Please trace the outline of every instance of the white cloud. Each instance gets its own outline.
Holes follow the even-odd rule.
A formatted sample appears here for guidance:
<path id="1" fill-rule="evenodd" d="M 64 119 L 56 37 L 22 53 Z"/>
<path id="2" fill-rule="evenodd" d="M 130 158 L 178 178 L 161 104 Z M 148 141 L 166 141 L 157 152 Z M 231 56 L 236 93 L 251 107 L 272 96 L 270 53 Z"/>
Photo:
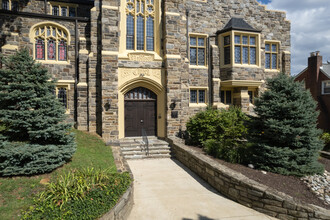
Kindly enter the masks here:
<path id="1" fill-rule="evenodd" d="M 307 67 L 307 60 L 311 51 L 320 51 L 323 58 L 324 64 L 328 59 L 330 62 L 330 1 L 328 0 L 281 0 L 272 0 L 272 3 L 267 4 L 267 8 L 270 9 L 282 10 L 287 12 L 287 17 L 291 22 L 291 50 L 292 68 L 291 72 L 293 76 Z"/>

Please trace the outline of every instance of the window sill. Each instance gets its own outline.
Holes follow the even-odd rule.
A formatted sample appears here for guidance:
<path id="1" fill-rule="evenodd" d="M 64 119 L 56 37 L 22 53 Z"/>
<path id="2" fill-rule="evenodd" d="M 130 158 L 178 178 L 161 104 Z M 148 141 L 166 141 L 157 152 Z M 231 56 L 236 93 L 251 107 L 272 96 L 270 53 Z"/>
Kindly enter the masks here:
<path id="1" fill-rule="evenodd" d="M 265 71 L 270 72 L 280 72 L 280 69 L 265 69 Z"/>
<path id="2" fill-rule="evenodd" d="M 189 107 L 207 107 L 207 104 L 205 103 L 197 103 L 199 104 L 195 103 L 189 103 Z"/>
<path id="3" fill-rule="evenodd" d="M 189 68 L 192 69 L 208 69 L 208 67 L 206 66 L 190 65 L 189 64 Z"/>
<path id="4" fill-rule="evenodd" d="M 260 66 L 258 65 L 240 64 L 229 64 L 225 65 L 221 65 L 220 68 L 236 68 L 234 67 L 243 68 L 260 68 Z"/>
<path id="5" fill-rule="evenodd" d="M 70 63 L 70 61 L 62 61 L 48 60 L 35 60 L 35 61 L 40 63 L 43 64 L 50 64 L 65 65 L 69 65 Z"/>

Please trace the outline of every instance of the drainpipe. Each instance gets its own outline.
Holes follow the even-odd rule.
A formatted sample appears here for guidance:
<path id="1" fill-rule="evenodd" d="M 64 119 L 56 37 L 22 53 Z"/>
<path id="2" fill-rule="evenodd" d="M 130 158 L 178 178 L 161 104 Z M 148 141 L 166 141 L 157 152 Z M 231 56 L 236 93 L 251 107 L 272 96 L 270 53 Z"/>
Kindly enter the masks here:
<path id="1" fill-rule="evenodd" d="M 186 30 L 187 46 L 187 58 L 189 58 L 189 15 L 190 9 L 186 9 Z"/>
<path id="2" fill-rule="evenodd" d="M 213 68 L 212 61 L 212 49 L 210 41 L 211 36 L 212 37 L 217 37 L 214 35 L 210 35 L 208 38 L 207 45 L 208 43 L 208 79 L 209 93 L 209 97 L 208 102 L 209 106 L 212 106 L 213 102 L 213 77 L 212 72 Z"/>
<path id="3" fill-rule="evenodd" d="M 78 21 L 79 20 L 75 19 L 75 78 L 74 95 L 74 119 L 77 124 L 77 119 L 78 117 L 77 112 L 78 102 L 77 98 L 78 98 L 77 92 L 78 92 L 77 86 L 79 78 L 78 79 L 79 69 L 79 63 L 78 52 L 79 54 L 78 47 L 78 38 L 79 40 L 78 31 Z"/>
<path id="4" fill-rule="evenodd" d="M 44 9 L 46 15 L 47 13 L 47 0 L 44 0 Z"/>

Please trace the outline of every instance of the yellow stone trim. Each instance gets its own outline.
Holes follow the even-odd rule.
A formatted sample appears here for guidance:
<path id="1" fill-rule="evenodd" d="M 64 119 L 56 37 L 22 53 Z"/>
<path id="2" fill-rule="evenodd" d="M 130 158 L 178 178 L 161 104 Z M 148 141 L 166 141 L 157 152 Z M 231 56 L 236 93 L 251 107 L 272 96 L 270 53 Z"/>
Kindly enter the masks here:
<path id="1" fill-rule="evenodd" d="M 212 78 L 213 81 L 217 82 L 221 82 L 222 81 L 218 78 Z"/>
<path id="2" fill-rule="evenodd" d="M 206 107 L 208 102 L 208 87 L 196 86 L 189 86 L 189 107 Z M 190 91 L 193 90 L 197 90 L 197 102 L 199 102 L 199 92 L 200 90 L 204 90 L 205 92 L 205 102 L 201 103 L 191 103 L 190 100 Z"/>
<path id="3" fill-rule="evenodd" d="M 170 54 L 166 54 L 165 57 L 165 59 L 181 59 L 181 55 Z"/>
<path id="4" fill-rule="evenodd" d="M 265 82 L 261 81 L 247 80 L 229 80 L 225 81 L 221 81 L 221 86 L 228 87 L 259 87 Z"/>
<path id="5" fill-rule="evenodd" d="M 118 52 L 116 51 L 102 51 L 102 55 L 118 55 Z"/>
<path id="6" fill-rule="evenodd" d="M 80 51 L 79 49 L 79 54 L 89 54 L 89 51 L 85 49 L 81 49 Z"/>
<path id="7" fill-rule="evenodd" d="M 291 54 L 291 52 L 289 51 L 283 51 L 284 54 Z"/>
<path id="8" fill-rule="evenodd" d="M 193 108 L 200 107 L 207 107 L 207 104 L 205 103 L 189 103 L 189 107 Z"/>
<path id="9" fill-rule="evenodd" d="M 15 32 L 11 32 L 11 36 L 18 36 L 19 34 Z"/>
<path id="10" fill-rule="evenodd" d="M 279 72 L 280 70 L 280 50 L 281 42 L 277 40 L 265 40 L 265 48 L 267 43 L 268 44 L 270 45 L 270 51 L 266 51 L 266 47 L 264 51 L 266 57 L 266 54 L 270 54 L 270 69 L 266 68 L 266 60 L 265 63 L 265 71 L 274 72 Z M 275 69 L 272 68 L 272 54 L 276 54 L 277 56 L 276 64 L 277 62 L 277 68 Z M 277 49 L 277 51 L 275 52 L 272 51 L 272 45 L 276 45 Z"/>
<path id="11" fill-rule="evenodd" d="M 102 5 L 102 8 L 106 9 L 115 10 L 119 10 L 119 8 L 120 7 L 116 6 Z"/>
<path id="12" fill-rule="evenodd" d="M 201 66 L 193 65 L 189 65 L 189 68 L 192 69 L 208 69 L 208 67 L 206 66 Z"/>
<path id="13" fill-rule="evenodd" d="M 66 61 L 62 61 L 50 60 L 35 60 L 35 61 L 40 63 L 43 64 L 51 64 L 64 65 L 68 65 L 70 64 L 70 60 Z"/>
<path id="14" fill-rule="evenodd" d="M 62 16 L 62 8 L 67 8 L 67 16 L 69 16 L 69 8 L 72 7 L 70 8 L 75 8 L 75 13 L 77 17 L 77 12 L 78 4 L 69 3 L 61 2 L 50 1 L 48 2 L 49 8 L 49 12 L 47 13 L 52 14 L 53 7 L 55 6 L 59 7 L 59 15 L 57 16 Z"/>
<path id="15" fill-rule="evenodd" d="M 6 50 L 18 50 L 18 46 L 16 45 L 5 44 L 5 45 L 1 47 L 1 49 Z"/>
<path id="16" fill-rule="evenodd" d="M 90 41 L 90 38 L 83 37 L 79 37 L 79 41 Z"/>
<path id="17" fill-rule="evenodd" d="M 94 55 L 94 53 L 92 52 L 91 53 L 90 52 L 88 56 L 90 57 L 93 57 Z"/>
<path id="18" fill-rule="evenodd" d="M 79 82 L 77 85 L 77 87 L 86 87 L 89 85 L 87 83 L 83 82 Z"/>
<path id="19" fill-rule="evenodd" d="M 165 15 L 172 16 L 181 16 L 181 14 L 180 13 L 172 12 L 165 12 Z"/>
<path id="20" fill-rule="evenodd" d="M 97 11 L 96 8 L 97 7 L 94 7 L 89 10 L 94 12 Z"/>

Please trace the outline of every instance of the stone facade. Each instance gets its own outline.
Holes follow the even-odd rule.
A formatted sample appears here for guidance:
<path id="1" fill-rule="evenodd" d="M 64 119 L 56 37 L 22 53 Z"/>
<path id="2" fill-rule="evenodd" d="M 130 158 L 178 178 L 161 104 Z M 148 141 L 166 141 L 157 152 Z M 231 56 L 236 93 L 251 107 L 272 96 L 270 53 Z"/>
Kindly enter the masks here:
<path id="1" fill-rule="evenodd" d="M 264 90 L 266 79 L 280 72 L 290 73 L 290 23 L 283 12 L 268 10 L 254 0 L 154 0 L 154 51 L 126 50 L 126 0 L 62 1 L 58 4 L 70 3 L 77 7 L 76 17 L 53 16 L 50 12 L 52 1 L 25 0 L 21 1 L 19 12 L 0 10 L 0 43 L 1 53 L 5 56 L 12 54 L 18 49 L 28 48 L 33 56 L 34 43 L 30 32 L 34 25 L 43 22 L 60 25 L 69 31 L 70 37 L 68 48 L 68 63 L 43 62 L 54 78 L 60 83 L 69 85 L 68 95 L 69 117 L 79 129 L 99 133 L 108 143 L 125 137 L 125 93 L 137 87 L 146 87 L 157 95 L 157 107 L 155 114 L 157 136 L 162 137 L 174 136 L 181 130 L 185 130 L 185 124 L 190 117 L 208 105 L 224 109 L 230 105 L 221 100 L 221 90 L 226 89 L 231 91 L 232 103 L 242 107 L 243 111 L 248 112 L 252 110 L 249 93 L 252 90 L 256 95 Z M 233 17 L 246 21 L 255 31 L 258 37 L 257 51 L 258 65 L 223 65 L 224 53 L 220 32 Z M 190 65 L 190 55 L 189 40 L 191 35 L 204 37 L 205 65 Z M 266 70 L 265 65 L 265 45 L 267 41 L 278 42 L 278 67 L 274 70 Z M 191 103 L 190 98 L 191 89 L 202 89 L 207 94 L 202 104 Z"/>

